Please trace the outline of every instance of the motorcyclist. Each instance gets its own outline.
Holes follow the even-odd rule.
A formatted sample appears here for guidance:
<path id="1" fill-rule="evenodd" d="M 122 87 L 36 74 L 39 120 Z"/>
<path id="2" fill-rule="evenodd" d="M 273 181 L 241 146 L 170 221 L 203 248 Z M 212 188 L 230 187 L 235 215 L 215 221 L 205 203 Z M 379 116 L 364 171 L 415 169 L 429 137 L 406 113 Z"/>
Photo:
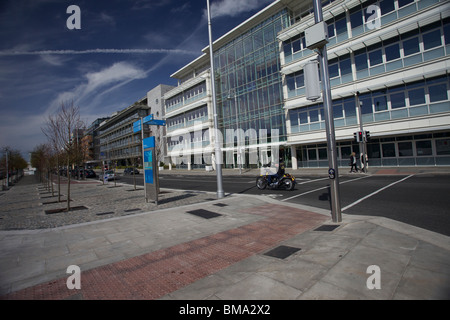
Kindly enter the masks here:
<path id="1" fill-rule="evenodd" d="M 269 185 L 272 185 L 272 187 L 278 187 L 279 183 L 280 183 L 281 179 L 285 174 L 285 164 L 282 158 L 279 159 L 279 164 L 274 166 L 278 166 L 276 174 L 272 175 L 271 174 L 268 178 L 268 181 Z M 273 180 L 275 180 L 275 182 L 272 183 Z"/>

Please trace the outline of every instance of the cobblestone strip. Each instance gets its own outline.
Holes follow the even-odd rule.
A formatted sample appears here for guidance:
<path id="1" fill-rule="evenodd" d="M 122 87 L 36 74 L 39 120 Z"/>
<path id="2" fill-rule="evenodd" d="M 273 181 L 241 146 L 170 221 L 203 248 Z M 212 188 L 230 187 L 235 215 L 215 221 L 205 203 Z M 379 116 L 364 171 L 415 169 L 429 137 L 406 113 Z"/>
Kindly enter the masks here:
<path id="1" fill-rule="evenodd" d="M 241 210 L 242 212 L 266 216 L 263 220 L 167 248 L 86 271 L 81 273 L 81 290 L 69 290 L 66 286 L 66 278 L 60 279 L 21 290 L 2 297 L 2 299 L 68 299 L 73 298 L 93 300 L 102 299 L 157 299 L 165 295 L 214 273 L 248 257 L 266 251 L 282 241 L 286 240 L 297 234 L 304 232 L 313 228 L 328 220 L 326 216 L 290 207 L 269 204 Z"/>

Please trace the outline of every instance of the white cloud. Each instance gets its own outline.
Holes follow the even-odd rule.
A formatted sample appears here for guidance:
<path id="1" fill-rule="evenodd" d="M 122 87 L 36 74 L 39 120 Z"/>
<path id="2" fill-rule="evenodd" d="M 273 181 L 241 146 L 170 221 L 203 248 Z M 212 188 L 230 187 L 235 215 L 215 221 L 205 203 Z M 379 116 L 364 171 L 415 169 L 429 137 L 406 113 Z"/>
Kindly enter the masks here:
<path id="1" fill-rule="evenodd" d="M 233 17 L 243 13 L 258 9 L 269 3 L 273 2 L 273 0 L 248 0 L 244 1 L 240 0 L 220 0 L 222 1 L 213 2 L 211 5 L 211 15 L 213 18 L 216 17 L 229 16 Z"/>
<path id="2" fill-rule="evenodd" d="M 51 50 L 31 51 L 9 50 L 0 51 L 0 56 L 8 56 L 31 55 L 71 55 L 94 54 L 166 54 L 170 53 L 177 54 L 185 54 L 189 55 L 198 54 L 198 52 L 193 52 L 185 50 L 179 49 L 90 49 L 86 50 Z"/>
<path id="3" fill-rule="evenodd" d="M 85 93 L 88 93 L 100 87 L 113 83 L 125 80 L 134 79 L 142 79 L 146 77 L 145 72 L 127 62 L 121 62 L 113 64 L 111 67 L 102 70 L 98 72 L 90 73 L 86 74 L 86 78 L 88 79 L 88 84 L 87 82 Z"/>
<path id="4" fill-rule="evenodd" d="M 95 92 L 95 97 L 89 100 L 94 102 L 101 93 L 97 93 L 97 90 L 104 88 L 108 91 L 112 89 L 108 87 L 112 85 L 116 86 L 119 84 L 137 79 L 142 79 L 147 76 L 147 72 L 127 62 L 118 62 L 109 67 L 108 67 L 96 72 L 89 72 L 84 75 L 86 81 L 76 86 L 73 90 L 60 93 L 52 102 L 46 112 L 46 114 L 51 114 L 55 112 L 63 101 L 73 101 L 77 105 L 91 97 Z"/>

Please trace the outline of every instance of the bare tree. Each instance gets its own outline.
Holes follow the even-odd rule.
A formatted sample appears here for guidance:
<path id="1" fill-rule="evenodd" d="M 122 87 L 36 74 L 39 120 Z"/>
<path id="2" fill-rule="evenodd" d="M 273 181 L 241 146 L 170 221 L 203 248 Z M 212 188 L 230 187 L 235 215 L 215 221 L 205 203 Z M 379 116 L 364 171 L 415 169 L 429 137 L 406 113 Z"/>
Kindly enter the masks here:
<path id="1" fill-rule="evenodd" d="M 71 211 L 70 210 L 70 189 L 71 175 L 69 172 L 71 166 L 79 153 L 77 149 L 79 146 L 74 135 L 74 134 L 78 134 L 78 130 L 85 127 L 80 117 L 79 108 L 74 105 L 73 101 L 69 102 L 61 102 L 60 108 L 56 116 L 56 120 L 58 123 L 58 136 L 61 141 L 66 158 L 66 161 L 68 173 L 67 178 L 68 178 L 67 187 L 67 212 Z"/>
<path id="2" fill-rule="evenodd" d="M 52 151 L 54 160 L 56 163 L 57 178 L 58 192 L 58 202 L 61 202 L 61 189 L 60 168 L 61 158 L 64 147 L 64 141 L 60 138 L 61 125 L 58 121 L 57 115 L 49 115 L 46 121 L 45 127 L 41 128 L 41 129 L 46 136 L 48 140 L 49 145 Z"/>

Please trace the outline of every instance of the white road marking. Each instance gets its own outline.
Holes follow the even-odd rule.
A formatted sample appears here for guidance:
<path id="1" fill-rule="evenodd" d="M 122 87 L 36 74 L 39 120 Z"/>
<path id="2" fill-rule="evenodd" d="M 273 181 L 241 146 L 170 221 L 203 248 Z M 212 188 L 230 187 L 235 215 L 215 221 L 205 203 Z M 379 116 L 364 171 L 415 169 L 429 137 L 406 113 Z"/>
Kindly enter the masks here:
<path id="1" fill-rule="evenodd" d="M 281 200 L 282 201 L 287 201 L 310 193 L 325 189 L 326 189 L 330 186 L 326 186 L 324 187 L 323 187 L 308 191 L 291 197 Z M 371 176 L 364 176 L 354 179 L 345 181 L 340 183 L 340 184 L 344 184 L 350 182 L 362 179 L 370 177 Z M 325 178 L 323 179 L 318 179 L 313 181 L 328 179 L 330 178 Z"/>
<path id="2" fill-rule="evenodd" d="M 409 178 L 415 175 L 413 174 L 394 182 L 384 187 L 379 189 L 364 197 L 341 209 L 341 211 L 344 211 L 363 201 L 384 190 L 394 185 L 404 181 Z"/>

